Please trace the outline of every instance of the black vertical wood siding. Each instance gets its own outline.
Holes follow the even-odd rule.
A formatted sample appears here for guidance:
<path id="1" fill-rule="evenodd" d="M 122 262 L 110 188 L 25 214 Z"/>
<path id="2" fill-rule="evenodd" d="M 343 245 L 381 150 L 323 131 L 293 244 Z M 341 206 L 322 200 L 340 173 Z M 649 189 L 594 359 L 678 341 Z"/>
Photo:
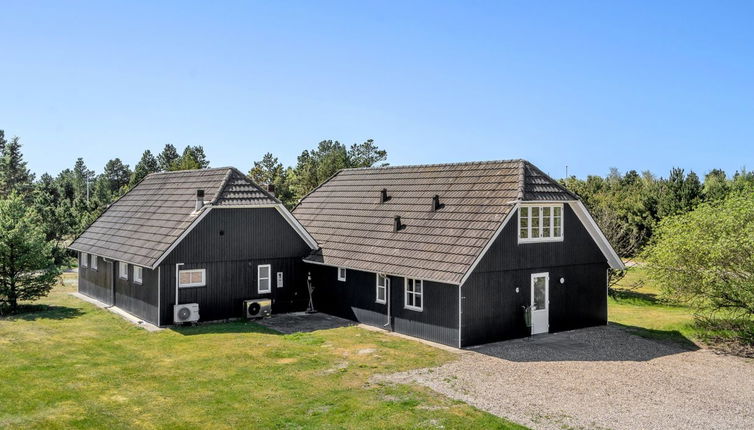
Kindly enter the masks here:
<path id="1" fill-rule="evenodd" d="M 387 304 L 376 303 L 376 273 L 348 269 L 345 283 L 337 280 L 337 268 L 328 266 L 307 264 L 305 270 L 311 273 L 314 286 L 314 305 L 317 310 L 359 322 L 452 346 L 458 346 L 458 286 L 428 281 L 423 281 L 423 311 L 416 311 L 404 308 L 404 277 L 390 276 L 390 290 L 388 294 L 391 305 L 389 321 L 387 314 Z"/>
<path id="2" fill-rule="evenodd" d="M 176 280 L 175 275 L 176 263 L 184 263 L 181 269 L 206 268 L 206 287 L 179 288 L 179 303 L 198 303 L 201 321 L 209 321 L 243 317 L 243 300 L 262 298 L 272 298 L 274 313 L 304 310 L 308 301 L 308 296 L 301 258 L 310 252 L 310 248 L 275 208 L 234 208 L 230 209 L 213 209 L 184 239 L 161 264 L 161 324 L 173 323 L 173 307 L 175 303 Z M 259 294 L 257 290 L 257 265 L 271 264 L 271 293 Z M 283 288 L 277 288 L 277 272 L 283 272 Z"/>
<path id="3" fill-rule="evenodd" d="M 138 284 L 133 281 L 133 277 L 134 265 L 128 265 L 128 279 L 120 278 L 118 271 L 118 264 L 114 263 L 115 268 L 113 274 L 115 281 L 115 298 L 114 305 L 146 321 L 156 325 L 158 324 L 158 284 L 157 274 L 158 270 L 142 269 L 142 283 Z"/>
<path id="4" fill-rule="evenodd" d="M 548 272 L 550 276 L 550 331 L 553 332 L 603 324 L 607 322 L 607 295 L 606 272 L 608 265 L 606 259 L 567 203 L 564 207 L 564 241 L 558 242 L 517 244 L 517 213 L 514 215 L 461 288 L 462 302 L 462 347 L 512 338 L 529 336 L 531 331 L 525 324 L 523 307 L 530 305 L 530 277 L 532 273 Z M 565 284 L 561 286 L 558 280 L 565 277 Z"/>
<path id="5" fill-rule="evenodd" d="M 78 291 L 82 294 L 100 301 L 108 305 L 113 305 L 112 277 L 113 273 L 112 266 L 112 262 L 106 262 L 103 258 L 90 255 L 90 260 L 96 258 L 98 267 L 97 270 L 92 269 L 90 264 L 86 267 L 79 266 L 78 287 Z M 79 252 L 79 262 L 81 262 L 81 256 Z"/>

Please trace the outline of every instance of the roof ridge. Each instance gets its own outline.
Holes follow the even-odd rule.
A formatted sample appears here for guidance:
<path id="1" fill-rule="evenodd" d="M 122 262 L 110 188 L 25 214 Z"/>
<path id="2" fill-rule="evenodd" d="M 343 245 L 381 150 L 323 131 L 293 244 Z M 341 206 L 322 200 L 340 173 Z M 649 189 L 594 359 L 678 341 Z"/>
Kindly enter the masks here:
<path id="1" fill-rule="evenodd" d="M 342 171 L 371 170 L 404 168 L 423 167 L 435 167 L 458 166 L 480 164 L 508 163 L 517 162 L 528 162 L 523 159 L 505 159 L 503 160 L 491 160 L 469 161 L 465 162 L 443 163 L 420 164 L 375 166 L 366 167 L 346 168 L 339 170 Z"/>
<path id="2" fill-rule="evenodd" d="M 164 171 L 154 172 L 147 175 L 148 176 L 164 175 L 169 174 L 181 174 L 202 172 L 222 170 L 235 169 L 234 167 L 230 166 L 226 166 L 224 167 L 204 168 L 196 169 L 192 169 L 169 171 Z"/>
<path id="3" fill-rule="evenodd" d="M 223 193 L 228 184 L 230 178 L 233 172 L 233 169 L 228 169 L 228 170 L 222 182 L 219 187 L 217 192 L 214 197 L 210 203 L 212 205 L 214 205 L 218 200 Z"/>
<path id="4" fill-rule="evenodd" d="M 521 201 L 524 200 L 525 194 L 525 186 L 526 176 L 525 171 L 527 162 L 524 160 L 520 160 L 519 164 L 520 171 L 519 176 L 519 180 L 518 193 L 517 200 Z"/>
<path id="5" fill-rule="evenodd" d="M 527 161 L 524 161 L 524 164 L 527 165 L 548 180 L 554 185 L 570 196 L 577 200 L 581 200 L 579 196 L 564 186 L 558 181 L 554 179 L 535 165 Z"/>
<path id="6" fill-rule="evenodd" d="M 271 199 L 280 204 L 283 204 L 277 197 L 251 179 L 247 174 L 245 174 L 238 169 L 234 167 L 229 167 L 229 169 L 239 175 L 251 185 L 261 192 L 266 196 Z M 225 187 L 225 183 L 223 189 L 223 191 Z"/>

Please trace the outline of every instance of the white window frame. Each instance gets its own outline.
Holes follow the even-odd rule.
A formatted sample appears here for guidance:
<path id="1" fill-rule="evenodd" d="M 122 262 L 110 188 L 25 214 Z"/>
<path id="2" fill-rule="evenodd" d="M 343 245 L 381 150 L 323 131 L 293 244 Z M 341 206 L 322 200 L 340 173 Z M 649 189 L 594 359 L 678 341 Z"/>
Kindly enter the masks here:
<path id="1" fill-rule="evenodd" d="M 270 263 L 263 265 L 257 265 L 257 284 L 258 294 L 264 294 L 272 292 L 272 280 L 271 276 L 272 272 Z M 263 290 L 261 287 L 261 282 L 263 279 L 267 279 L 267 289 Z M 267 276 L 262 278 L 261 274 L 261 269 L 267 267 Z"/>
<path id="2" fill-rule="evenodd" d="M 85 268 L 87 268 L 89 265 L 89 254 L 84 252 L 82 252 L 81 255 L 80 267 Z"/>
<path id="3" fill-rule="evenodd" d="M 347 269 L 343 267 L 338 267 L 337 270 L 337 276 L 338 281 L 344 282 L 346 281 L 347 273 Z"/>
<path id="4" fill-rule="evenodd" d="M 517 235 L 518 239 L 518 243 L 530 243 L 553 242 L 558 242 L 563 241 L 564 235 L 564 204 L 524 204 L 519 207 L 518 212 Z M 532 229 L 531 214 L 532 208 L 539 208 L 539 237 L 532 238 Z M 549 219 L 550 221 L 549 225 L 550 237 L 542 237 L 543 227 L 543 208 L 550 208 L 550 214 Z M 521 238 L 521 209 L 527 208 L 527 238 Z M 559 208 L 560 212 L 560 236 L 552 236 L 555 228 L 555 219 L 554 212 L 555 208 Z"/>
<path id="5" fill-rule="evenodd" d="M 404 308 L 407 309 L 420 312 L 423 311 L 424 300 L 423 297 L 424 290 L 423 285 L 423 280 L 419 279 L 409 278 L 404 278 Z M 411 295 L 413 299 L 413 304 L 417 295 L 420 298 L 421 306 L 409 305 L 409 295 Z M 421 292 L 418 293 L 414 291 L 409 292 L 409 281 L 412 281 L 412 290 L 414 290 L 417 282 L 421 287 Z"/>
<path id="6" fill-rule="evenodd" d="M 120 279 L 128 280 L 128 263 L 123 262 L 119 262 L 118 265 L 118 274 Z"/>
<path id="7" fill-rule="evenodd" d="M 376 276 L 376 291 L 375 302 L 381 304 L 386 304 L 387 298 L 387 275 L 377 273 Z M 380 299 L 380 290 L 382 290 L 383 294 L 382 293 L 383 299 Z M 382 278 L 382 285 L 380 285 L 380 281 Z"/>
<path id="8" fill-rule="evenodd" d="M 133 283 L 141 285 L 143 282 L 143 267 L 133 265 Z M 138 277 L 137 275 L 138 272 Z"/>
<path id="9" fill-rule="evenodd" d="M 206 286 L 206 269 L 186 269 L 184 270 L 179 270 L 179 288 L 184 288 L 201 287 Z M 186 272 L 192 272 L 190 273 L 199 272 L 203 275 L 200 282 L 181 284 L 180 281 L 180 277 L 181 273 L 185 273 Z"/>
<path id="10" fill-rule="evenodd" d="M 90 254 L 89 255 L 90 260 L 89 267 L 92 269 L 90 270 L 98 271 L 98 259 L 96 255 Z"/>

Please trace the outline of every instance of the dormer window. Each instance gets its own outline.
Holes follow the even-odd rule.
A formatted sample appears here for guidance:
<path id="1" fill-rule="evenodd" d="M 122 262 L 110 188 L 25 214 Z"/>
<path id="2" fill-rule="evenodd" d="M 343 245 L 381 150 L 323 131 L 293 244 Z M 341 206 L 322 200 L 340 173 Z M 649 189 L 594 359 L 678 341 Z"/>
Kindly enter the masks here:
<path id="1" fill-rule="evenodd" d="M 534 205 L 525 204 L 520 207 L 518 221 L 519 243 L 525 243 L 555 241 L 559 241 L 563 240 L 563 229 L 562 218 L 563 208 L 562 204 Z"/>

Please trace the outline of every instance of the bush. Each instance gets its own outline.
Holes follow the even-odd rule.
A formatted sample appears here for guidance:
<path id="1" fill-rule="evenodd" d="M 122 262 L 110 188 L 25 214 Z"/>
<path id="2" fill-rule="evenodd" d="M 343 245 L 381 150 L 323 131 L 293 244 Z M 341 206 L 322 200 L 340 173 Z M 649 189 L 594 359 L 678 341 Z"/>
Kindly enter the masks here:
<path id="1" fill-rule="evenodd" d="M 725 311 L 726 315 L 734 315 L 749 319 L 754 317 L 754 194 L 731 196 L 722 201 L 702 204 L 689 213 L 664 219 L 660 224 L 651 243 L 644 252 L 648 265 L 649 276 L 660 284 L 669 298 L 687 303 L 700 311 Z"/>

